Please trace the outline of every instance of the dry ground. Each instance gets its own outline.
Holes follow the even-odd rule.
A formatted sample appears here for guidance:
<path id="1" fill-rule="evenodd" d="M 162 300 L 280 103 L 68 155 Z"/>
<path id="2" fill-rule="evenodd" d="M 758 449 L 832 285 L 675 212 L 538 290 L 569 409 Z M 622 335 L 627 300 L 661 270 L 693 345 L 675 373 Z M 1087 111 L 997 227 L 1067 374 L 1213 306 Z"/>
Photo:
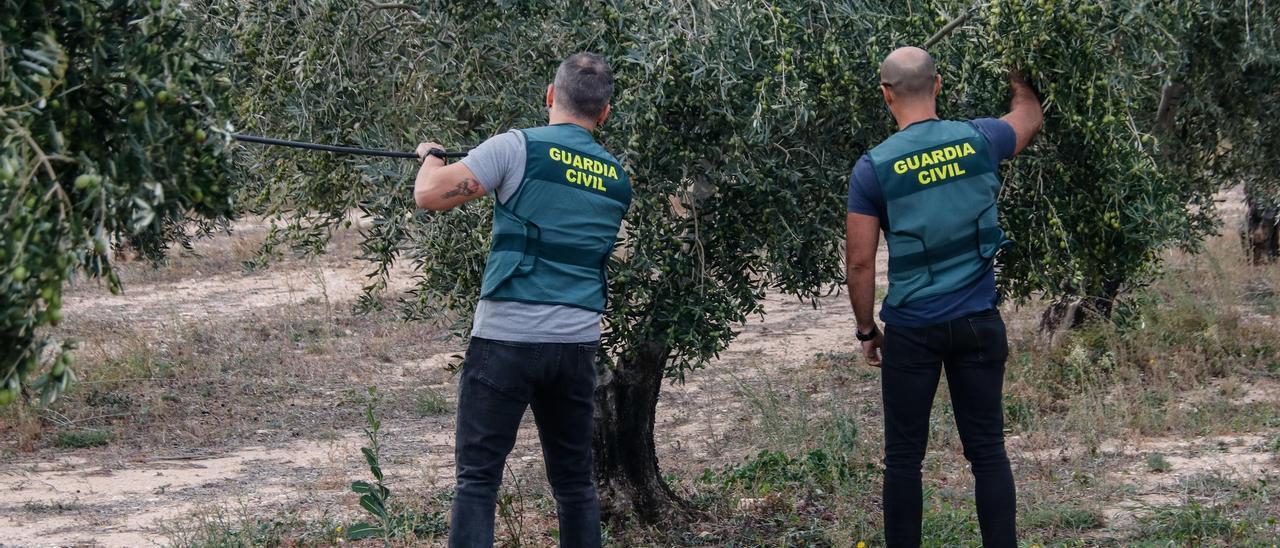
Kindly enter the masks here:
<path id="1" fill-rule="evenodd" d="M 359 454 L 365 387 L 377 385 L 384 428 L 384 468 L 396 497 L 439 503 L 452 484 L 452 404 L 461 344 L 436 328 L 399 322 L 390 311 L 356 316 L 350 306 L 365 280 L 355 254 L 356 233 L 341 233 L 324 257 L 287 259 L 259 272 L 242 268 L 263 238 L 263 227 L 250 223 L 174 255 L 164 269 L 131 263 L 121 269 L 127 291 L 116 298 L 94 284 L 79 284 L 66 299 L 67 320 L 57 334 L 76 339 L 79 382 L 68 396 L 48 410 L 4 410 L 0 416 L 0 546 L 104 545 L 125 546 L 197 542 L 203 529 L 264 523 L 302 523 L 316 532 L 359 516 L 347 484 L 369 475 Z M 1071 350 L 1040 351 L 1026 343 L 1010 366 L 1010 452 L 1019 481 L 1023 528 L 1045 538 L 1107 544 L 1140 537 L 1166 509 L 1184 509 L 1280 479 L 1280 372 L 1252 369 L 1201 377 L 1123 384 L 1126 394 L 1100 387 L 1096 398 L 1073 393 L 1047 396 L 1035 365 L 1051 359 L 1073 364 Z M 696 478 L 706 470 L 728 470 L 767 449 L 788 453 L 841 443 L 870 467 L 879 456 L 878 376 L 853 355 L 852 317 L 842 294 L 811 304 L 770 295 L 765 317 L 753 319 L 721 358 L 662 392 L 657 429 L 661 463 L 679 492 L 699 501 L 716 491 L 736 527 L 778 511 L 775 498 L 746 491 L 729 493 Z M 553 505 L 547 500 L 535 432 L 529 420 L 511 459 L 512 517 L 500 523 L 507 543 L 552 545 Z M 938 528 L 971 521 L 971 485 L 949 415 L 945 390 L 940 390 L 926 479 Z M 825 543 L 852 544 L 877 526 L 873 479 L 861 499 L 819 521 Z M 711 522 L 687 525 L 679 542 L 744 544 Z M 1242 308 L 1232 321 L 1277 333 L 1271 304 Z M 1032 340 L 1036 308 L 1006 309 L 1015 339 Z M 620 544 L 676 542 L 674 537 L 644 530 L 610 532 Z M 1195 273 L 1224 267 L 1176 256 L 1174 266 Z M 1243 286 L 1260 275 L 1230 264 L 1226 276 Z M 812 542 L 776 535 L 776 523 L 757 542 L 772 544 Z M 396 270 L 392 293 L 410 286 L 411 272 Z M 1216 240 L 1214 256 L 1232 257 L 1232 238 Z M 804 503 L 786 505 L 785 512 L 804 514 Z M 1062 515 L 1077 516 L 1083 525 L 1062 524 Z M 1275 268 L 1260 276 L 1275 281 Z M 1237 296 L 1248 288 L 1225 288 Z"/>

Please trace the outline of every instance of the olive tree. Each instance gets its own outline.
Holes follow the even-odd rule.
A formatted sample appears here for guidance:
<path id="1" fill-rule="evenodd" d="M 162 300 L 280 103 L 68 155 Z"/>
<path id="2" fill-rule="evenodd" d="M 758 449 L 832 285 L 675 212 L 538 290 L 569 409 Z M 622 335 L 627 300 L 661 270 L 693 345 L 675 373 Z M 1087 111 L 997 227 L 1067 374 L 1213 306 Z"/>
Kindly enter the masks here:
<path id="1" fill-rule="evenodd" d="M 1228 179 L 1224 146 L 1246 119 L 1242 106 L 1244 70 L 1240 58 L 1246 35 L 1246 2 L 1187 0 L 1154 3 L 1141 0 L 1099 3 L 1046 0 L 1004 0 L 989 3 L 976 14 L 970 27 L 957 32 L 935 52 L 952 68 L 951 104 L 966 113 L 989 107 L 999 93 L 998 76 L 1012 66 L 1024 69 L 1040 93 L 1046 112 L 1044 129 L 1034 145 L 1006 170 L 1001 216 L 1014 242 L 1001 259 L 1000 288 L 1019 300 L 1040 295 L 1054 303 L 1045 314 L 1041 327 L 1074 326 L 1091 317 L 1109 317 L 1128 292 L 1148 284 L 1160 271 L 1162 251 L 1177 247 L 1196 252 L 1205 236 L 1219 230 L 1213 197 Z M 1250 166 L 1266 163 L 1241 155 Z"/>
<path id="2" fill-rule="evenodd" d="M 238 92 L 232 102 L 240 129 L 302 139 L 408 150 L 425 138 L 459 149 L 511 128 L 543 124 L 542 93 L 559 60 L 572 51 L 593 50 L 612 60 L 618 83 L 613 115 L 598 137 L 623 160 L 637 189 L 619 247 L 610 263 L 610 297 L 602 346 L 609 373 L 596 391 L 596 479 L 611 514 L 656 521 L 681 505 L 659 473 L 652 428 L 663 379 L 682 380 L 721 352 L 772 290 L 811 300 L 840 283 L 845 181 L 855 159 L 894 130 L 876 87 L 877 64 L 895 46 L 922 43 L 969 2 L 775 1 L 613 2 L 534 1 L 354 5 L 338 1 L 243 3 L 226 0 L 204 0 L 198 4 L 209 44 L 224 44 Z M 989 4 L 934 51 L 944 72 L 944 117 L 999 116 L 1007 106 L 1006 72 L 1013 67 L 1027 70 L 1046 102 L 1046 129 L 1037 144 L 1006 170 L 1002 212 L 1016 244 L 1001 259 L 1000 285 L 1015 298 L 1043 294 L 1063 304 L 1051 315 L 1066 319 L 1082 307 L 1106 315 L 1121 292 L 1147 282 L 1158 270 L 1161 249 L 1194 245 L 1213 228 L 1211 178 L 1182 179 L 1164 149 L 1192 141 L 1157 125 L 1184 42 L 1186 23 L 1205 13 L 1233 15 L 1232 7 L 1203 2 L 1153 3 L 1137 0 L 1101 4 L 1046 0 L 1000 0 Z M 393 261 L 411 261 L 416 277 L 413 293 L 398 304 L 408 319 L 444 321 L 463 331 L 474 307 L 488 244 L 489 204 L 480 201 L 444 214 L 413 213 L 409 187 L 415 165 L 281 150 L 244 149 L 243 203 L 280 221 L 276 242 L 317 250 L 354 208 L 364 215 L 362 257 L 373 266 L 362 308 L 377 307 Z M 1184 80 L 1186 89 L 1203 84 L 1202 75 Z"/>
<path id="3" fill-rule="evenodd" d="M 71 380 L 69 342 L 52 340 L 43 328 L 57 325 L 62 316 L 62 289 L 76 273 L 105 280 L 113 293 L 122 288 L 111 266 L 112 246 L 129 245 L 149 258 L 159 258 L 170 243 L 186 241 L 194 232 L 189 220 L 204 219 L 203 226 L 232 212 L 223 143 L 212 129 L 214 106 L 230 82 L 219 77 L 221 64 L 204 56 L 188 33 L 186 12 L 173 1 L 74 0 L 23 1 L 5 0 L 0 18 L 0 244 L 0 350 L 0 405 L 15 400 L 30 380 L 47 403 Z"/>

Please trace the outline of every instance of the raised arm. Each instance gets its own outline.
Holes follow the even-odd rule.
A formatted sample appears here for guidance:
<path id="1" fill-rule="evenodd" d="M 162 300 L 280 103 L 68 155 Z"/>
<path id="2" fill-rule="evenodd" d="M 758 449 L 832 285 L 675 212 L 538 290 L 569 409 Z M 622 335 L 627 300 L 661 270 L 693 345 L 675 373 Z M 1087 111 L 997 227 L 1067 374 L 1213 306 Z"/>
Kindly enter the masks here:
<path id="1" fill-rule="evenodd" d="M 1016 135 L 1015 156 L 1028 146 L 1041 129 L 1043 121 L 1043 112 L 1039 99 L 1022 74 L 1018 71 L 1011 71 L 1009 79 L 1012 93 L 1010 112 L 1001 118 L 1012 126 Z"/>
<path id="2" fill-rule="evenodd" d="M 440 145 L 433 143 L 421 143 L 417 149 L 418 155 L 424 159 L 415 181 L 414 197 L 417 208 L 438 211 L 449 210 L 471 200 L 484 196 L 486 191 L 470 169 L 461 162 L 445 165 L 444 160 L 427 154 L 432 148 L 444 150 Z"/>

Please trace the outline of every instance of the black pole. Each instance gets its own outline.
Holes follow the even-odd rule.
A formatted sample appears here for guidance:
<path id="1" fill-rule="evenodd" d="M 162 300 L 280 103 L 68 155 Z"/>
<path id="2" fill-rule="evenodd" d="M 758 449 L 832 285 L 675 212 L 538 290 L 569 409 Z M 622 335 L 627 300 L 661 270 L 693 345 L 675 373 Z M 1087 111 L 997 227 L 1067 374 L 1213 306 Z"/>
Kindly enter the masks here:
<path id="1" fill-rule="evenodd" d="M 240 134 L 231 134 L 231 137 L 239 141 L 278 146 L 283 146 L 311 150 L 316 150 L 336 153 L 408 159 L 420 159 L 415 152 L 405 152 L 327 145 Z M 465 157 L 467 152 L 447 152 L 437 149 L 432 149 L 429 154 L 443 159 Z"/>

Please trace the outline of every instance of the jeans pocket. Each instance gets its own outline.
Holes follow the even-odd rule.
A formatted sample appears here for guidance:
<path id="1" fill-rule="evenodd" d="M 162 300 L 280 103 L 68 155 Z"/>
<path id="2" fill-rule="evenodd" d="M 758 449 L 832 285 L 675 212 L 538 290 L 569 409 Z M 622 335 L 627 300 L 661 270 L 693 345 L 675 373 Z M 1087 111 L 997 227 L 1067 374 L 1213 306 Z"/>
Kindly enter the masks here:
<path id="1" fill-rule="evenodd" d="M 468 362 L 464 367 L 471 368 L 477 380 L 511 397 L 528 402 L 531 392 L 528 374 L 529 370 L 537 365 L 542 345 L 535 343 L 526 343 L 490 340 L 473 338 L 468 354 Z M 474 352 L 475 359 L 471 360 Z"/>
<path id="2" fill-rule="evenodd" d="M 1006 326 L 998 310 L 992 310 L 971 316 L 967 320 L 973 336 L 973 345 L 977 353 L 978 360 L 982 366 L 993 365 L 1000 366 L 1006 362 L 1009 353 Z"/>
<path id="3" fill-rule="evenodd" d="M 579 374 L 589 377 L 593 383 L 600 378 L 603 372 L 604 361 L 599 359 L 600 343 L 583 343 L 577 345 L 577 361 Z"/>

